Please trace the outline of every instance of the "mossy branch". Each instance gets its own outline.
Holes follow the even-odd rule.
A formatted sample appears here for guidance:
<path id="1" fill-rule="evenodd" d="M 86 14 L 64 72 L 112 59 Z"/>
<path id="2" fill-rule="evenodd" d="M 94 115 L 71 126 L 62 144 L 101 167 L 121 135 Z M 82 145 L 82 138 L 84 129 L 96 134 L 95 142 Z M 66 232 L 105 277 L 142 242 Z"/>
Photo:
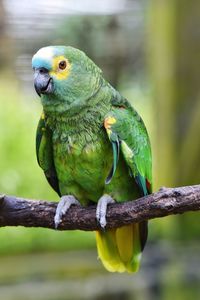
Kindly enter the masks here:
<path id="1" fill-rule="evenodd" d="M 110 204 L 107 213 L 107 228 L 111 228 L 118 227 L 132 223 L 166 216 L 174 214 L 181 214 L 187 212 L 200 210 L 200 185 L 173 188 L 162 188 L 157 192 L 139 199 L 122 203 Z M 39 200 L 34 200 L 19 198 L 13 196 L 1 195 L 0 198 L 0 227 L 5 226 L 41 227 L 54 229 L 54 219 L 57 203 Z M 63 219 L 58 229 L 61 230 L 73 230 L 77 229 L 81 230 L 90 231 L 97 230 L 99 227 L 95 217 L 96 205 L 85 208 L 86 207 L 71 207 Z"/>

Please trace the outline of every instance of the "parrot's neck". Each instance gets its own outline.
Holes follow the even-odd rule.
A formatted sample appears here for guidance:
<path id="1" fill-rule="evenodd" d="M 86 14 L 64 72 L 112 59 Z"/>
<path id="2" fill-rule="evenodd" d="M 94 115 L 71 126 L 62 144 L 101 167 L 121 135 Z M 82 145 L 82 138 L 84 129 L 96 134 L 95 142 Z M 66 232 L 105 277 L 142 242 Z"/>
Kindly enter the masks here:
<path id="1" fill-rule="evenodd" d="M 90 98 L 87 99 L 87 105 L 82 106 L 82 102 L 80 101 L 79 109 L 74 111 L 74 115 L 67 107 L 66 110 L 62 109 L 62 111 L 49 111 L 44 108 L 45 118 L 47 123 L 52 130 L 57 132 L 60 135 L 65 132 L 68 134 L 78 134 L 81 132 L 87 132 L 92 131 L 93 133 L 99 131 L 100 128 L 102 128 L 105 116 L 111 108 L 112 88 L 111 90 L 110 86 L 105 84 L 99 88 L 96 92 L 92 94 Z"/>

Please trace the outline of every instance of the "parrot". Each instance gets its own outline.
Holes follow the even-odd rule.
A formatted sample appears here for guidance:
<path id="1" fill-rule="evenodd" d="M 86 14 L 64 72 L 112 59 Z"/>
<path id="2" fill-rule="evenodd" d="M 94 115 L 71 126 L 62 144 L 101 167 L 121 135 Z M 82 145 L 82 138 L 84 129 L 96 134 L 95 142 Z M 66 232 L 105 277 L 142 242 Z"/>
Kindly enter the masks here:
<path id="1" fill-rule="evenodd" d="M 139 270 L 141 255 L 147 240 L 148 230 L 147 221 L 125 225 L 119 228 L 107 229 L 106 215 L 108 204 L 129 201 L 152 193 L 152 160 L 150 140 L 143 120 L 127 99 L 122 96 L 104 77 L 101 70 L 82 50 L 69 46 L 45 46 L 37 51 L 32 57 L 32 65 L 34 76 L 34 87 L 40 98 L 43 109 L 37 128 L 36 139 L 36 150 L 38 163 L 51 187 L 56 191 L 60 198 L 54 218 L 55 228 L 58 228 L 63 216 L 73 204 L 86 207 L 90 205 L 96 205 L 96 217 L 99 228 L 96 232 L 96 238 L 98 257 L 106 269 L 111 272 L 124 272 L 133 273 Z"/>

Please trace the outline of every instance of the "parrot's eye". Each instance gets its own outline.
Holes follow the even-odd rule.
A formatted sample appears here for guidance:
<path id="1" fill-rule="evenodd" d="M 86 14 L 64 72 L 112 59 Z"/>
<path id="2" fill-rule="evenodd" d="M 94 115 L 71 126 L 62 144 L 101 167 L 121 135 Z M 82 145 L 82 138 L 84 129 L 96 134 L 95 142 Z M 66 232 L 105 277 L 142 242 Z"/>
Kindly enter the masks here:
<path id="1" fill-rule="evenodd" d="M 61 61 L 59 63 L 59 69 L 64 70 L 66 68 L 67 64 L 65 60 Z"/>

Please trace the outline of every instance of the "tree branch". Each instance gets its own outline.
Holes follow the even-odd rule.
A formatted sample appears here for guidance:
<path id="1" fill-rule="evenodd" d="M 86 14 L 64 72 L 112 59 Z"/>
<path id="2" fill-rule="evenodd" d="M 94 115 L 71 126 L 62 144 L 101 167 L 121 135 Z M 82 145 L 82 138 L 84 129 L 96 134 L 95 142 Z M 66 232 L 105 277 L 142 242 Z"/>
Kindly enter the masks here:
<path id="1" fill-rule="evenodd" d="M 110 204 L 107 213 L 107 228 L 111 228 L 118 227 L 132 223 L 142 221 L 174 214 L 181 214 L 185 212 L 200 210 L 200 185 L 193 186 L 189 186 L 176 188 L 161 188 L 158 192 L 139 199 L 122 203 Z M 25 199 L 12 196 L 0 195 L 0 227 L 5 226 L 14 226 L 37 227 L 54 228 L 54 216 L 57 204 L 58 203 L 53 202 Z M 95 217 L 96 205 L 85 208 L 83 207 L 72 207 L 63 218 L 62 222 L 59 227 L 60 230 L 71 230 L 78 229 L 88 231 L 96 230 L 99 228 Z"/>

